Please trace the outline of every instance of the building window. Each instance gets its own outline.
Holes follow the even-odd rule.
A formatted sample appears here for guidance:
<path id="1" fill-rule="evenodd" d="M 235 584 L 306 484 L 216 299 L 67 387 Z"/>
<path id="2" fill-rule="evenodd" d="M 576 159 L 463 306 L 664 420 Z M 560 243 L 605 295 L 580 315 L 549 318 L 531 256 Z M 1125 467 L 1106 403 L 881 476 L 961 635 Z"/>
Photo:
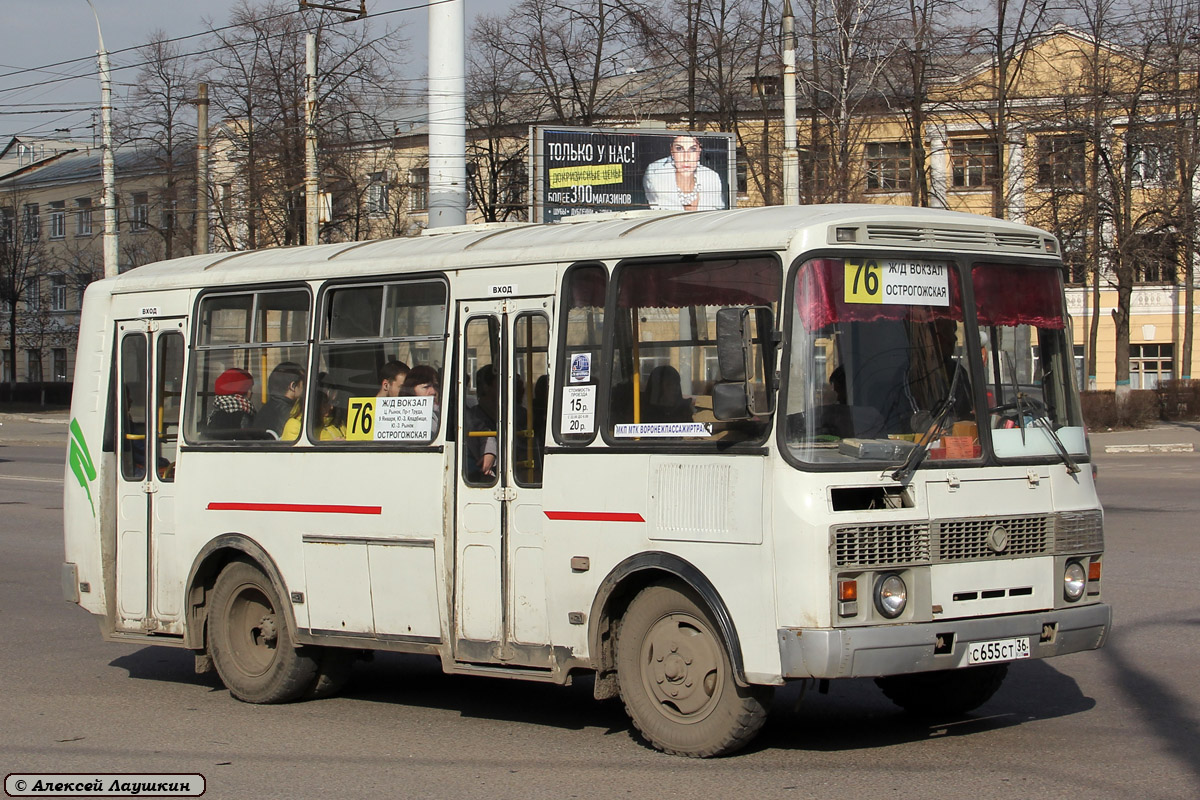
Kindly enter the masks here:
<path id="1" fill-rule="evenodd" d="M 50 278 L 51 288 L 50 297 L 52 311 L 65 311 L 67 308 L 67 281 L 65 275 L 52 275 Z"/>
<path id="2" fill-rule="evenodd" d="M 41 351 L 35 348 L 30 348 L 26 350 L 27 362 L 27 371 L 26 378 L 28 382 L 39 382 L 43 381 L 42 372 Z"/>
<path id="3" fill-rule="evenodd" d="M 79 198 L 75 200 L 76 236 L 90 236 L 93 232 L 92 198 Z"/>
<path id="4" fill-rule="evenodd" d="M 149 202 L 147 193 L 133 193 L 132 198 L 130 226 L 130 230 L 136 232 L 142 232 L 148 229 L 149 215 Z"/>
<path id="5" fill-rule="evenodd" d="M 423 211 L 428 209 L 429 195 L 429 171 L 426 167 L 409 170 L 409 210 L 416 211 Z"/>
<path id="6" fill-rule="evenodd" d="M 68 380 L 67 373 L 67 352 L 65 348 L 53 348 L 52 352 L 53 360 L 53 380 L 57 382 L 65 382 Z"/>
<path id="7" fill-rule="evenodd" d="M 1175 154 L 1173 144 L 1156 131 L 1142 131 L 1130 134 L 1131 142 L 1129 149 L 1130 169 L 1134 184 L 1143 187 L 1160 187 L 1173 185 L 1175 175 Z"/>
<path id="8" fill-rule="evenodd" d="M 12 243 L 15 227 L 15 211 L 11 208 L 0 208 L 0 243 Z"/>
<path id="9" fill-rule="evenodd" d="M 885 142 L 881 143 L 867 143 L 866 151 L 867 189 L 877 191 L 903 191 L 911 189 L 912 184 L 911 145 L 906 142 Z"/>
<path id="10" fill-rule="evenodd" d="M 1161 382 L 1171 380 L 1173 376 L 1173 343 L 1153 344 L 1136 344 L 1130 343 L 1130 383 L 1132 389 L 1156 389 Z"/>
<path id="11" fill-rule="evenodd" d="M 31 277 L 26 280 L 23 294 L 26 310 L 32 312 L 36 312 L 40 310 L 41 306 L 40 299 L 41 301 L 39 281 L 37 277 Z"/>
<path id="12" fill-rule="evenodd" d="M 60 239 L 65 237 L 66 233 L 66 213 L 64 201 L 57 201 L 49 204 L 50 208 L 49 227 L 49 238 L 54 239 Z"/>
<path id="13" fill-rule="evenodd" d="M 24 236 L 26 241 L 37 241 L 40 237 L 40 212 L 38 203 L 33 203 L 24 205 Z"/>
<path id="14" fill-rule="evenodd" d="M 1176 237 L 1169 233 L 1145 233 L 1135 235 L 1130 243 L 1129 252 L 1133 259 L 1138 281 L 1148 283 L 1166 283 L 1173 284 L 1177 282 L 1179 259 L 1179 249 Z"/>
<path id="15" fill-rule="evenodd" d="M 13 380 L 11 366 L 8 361 L 8 350 L 0 350 L 0 381 L 6 382 L 12 382 Z"/>
<path id="16" fill-rule="evenodd" d="M 389 197 L 389 190 L 386 171 L 371 173 L 366 196 L 366 212 L 373 216 L 383 216 L 388 214 L 390 210 Z"/>
<path id="17" fill-rule="evenodd" d="M 499 199 L 502 206 L 514 209 L 523 208 L 526 204 L 526 193 L 528 177 L 525 161 L 512 161 L 502 166 L 500 172 L 500 195 Z"/>
<path id="18" fill-rule="evenodd" d="M 952 177 L 952 185 L 956 188 L 981 188 L 995 185 L 998 174 L 998 160 L 995 142 L 984 139 L 956 139 L 951 141 L 950 154 Z"/>
<path id="19" fill-rule="evenodd" d="M 769 74 L 764 75 L 760 74 L 750 78 L 751 86 L 751 94 L 755 97 L 768 97 L 778 95 L 782 93 L 782 79 L 781 75 Z"/>
<path id="20" fill-rule="evenodd" d="M 1086 145 L 1084 137 L 1079 134 L 1040 136 L 1037 141 L 1037 180 L 1039 185 L 1050 187 L 1075 187 L 1084 185 L 1086 170 Z"/>

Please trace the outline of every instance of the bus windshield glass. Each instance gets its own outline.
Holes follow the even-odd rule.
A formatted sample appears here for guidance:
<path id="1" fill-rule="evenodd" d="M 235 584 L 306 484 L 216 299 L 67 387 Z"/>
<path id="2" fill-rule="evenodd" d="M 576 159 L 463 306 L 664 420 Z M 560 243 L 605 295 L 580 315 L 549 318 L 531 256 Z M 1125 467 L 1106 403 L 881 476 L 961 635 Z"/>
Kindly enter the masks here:
<path id="1" fill-rule="evenodd" d="M 984 369 L 988 415 L 992 445 L 998 458 L 1076 455 L 1086 455 L 1085 434 L 1073 374 L 1073 349 L 1064 311 L 1061 278 L 1056 271 L 1040 267 L 1005 264 L 976 264 L 972 269 L 972 281 Z"/>
<path id="2" fill-rule="evenodd" d="M 1062 457 L 1061 453 L 1081 454 L 1085 446 L 1071 371 L 1071 350 L 1063 309 L 1061 279 L 1054 269 L 981 263 L 971 270 L 976 307 L 965 309 L 958 267 L 950 260 L 899 256 L 811 260 L 800 267 L 793 290 L 793 316 L 784 431 L 788 453 L 803 463 L 848 466 L 902 464 L 914 448 L 925 446 L 927 461 L 981 462 L 989 429 L 997 457 Z"/>
<path id="3" fill-rule="evenodd" d="M 867 462 L 901 463 L 936 423 L 939 431 L 928 458 L 973 459 L 981 456 L 968 365 L 965 359 L 964 316 L 960 281 L 954 265 L 947 260 L 904 258 L 827 258 L 808 261 L 798 271 L 792 300 L 794 304 L 785 422 L 785 442 L 791 455 L 808 463 L 854 466 Z"/>

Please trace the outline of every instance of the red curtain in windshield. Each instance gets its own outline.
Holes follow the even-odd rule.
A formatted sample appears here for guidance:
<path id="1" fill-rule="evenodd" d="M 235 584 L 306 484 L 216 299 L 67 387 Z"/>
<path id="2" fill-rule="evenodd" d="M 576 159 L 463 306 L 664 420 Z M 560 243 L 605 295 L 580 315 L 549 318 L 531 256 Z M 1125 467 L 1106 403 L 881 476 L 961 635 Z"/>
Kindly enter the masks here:
<path id="1" fill-rule="evenodd" d="M 949 319 L 959 321 L 963 320 L 961 289 L 956 271 L 952 267 L 948 270 L 950 306 L 923 306 L 846 302 L 844 263 L 843 259 L 816 259 L 805 264 L 799 272 L 796 290 L 797 310 L 806 329 L 815 330 L 840 322 L 867 322 L 890 320 L 922 319 L 926 320 Z"/>
<path id="2" fill-rule="evenodd" d="M 1054 268 L 1029 266 L 983 264 L 973 267 L 972 277 L 978 321 L 981 326 L 1015 326 L 1025 324 L 1048 329 L 1064 329 L 1065 322 L 1060 275 Z"/>

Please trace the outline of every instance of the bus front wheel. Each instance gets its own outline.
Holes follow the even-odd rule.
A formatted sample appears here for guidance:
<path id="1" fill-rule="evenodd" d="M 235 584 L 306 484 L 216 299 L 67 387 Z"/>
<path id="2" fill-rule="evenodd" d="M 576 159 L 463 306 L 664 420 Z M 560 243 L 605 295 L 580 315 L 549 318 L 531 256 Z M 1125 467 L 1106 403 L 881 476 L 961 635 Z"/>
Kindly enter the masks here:
<path id="1" fill-rule="evenodd" d="M 233 561 L 219 573 L 212 592 L 209 616 L 209 647 L 213 662 L 221 679 L 234 697 L 245 702 L 260 704 L 281 703 L 296 699 L 312 686 L 317 676 L 318 661 L 307 649 L 295 647 L 283 613 L 283 607 L 270 580 L 256 565 L 243 561 Z"/>
<path id="2" fill-rule="evenodd" d="M 655 585 L 642 590 L 634 598 L 622 619 L 617 636 L 617 669 L 620 692 L 627 712 L 638 731 L 653 747 L 671 754 L 693 757 L 719 756 L 736 751 L 751 741 L 766 721 L 772 690 L 766 687 L 740 687 L 735 680 L 730 659 L 711 614 L 690 589 L 681 585 Z"/>
<path id="3" fill-rule="evenodd" d="M 881 677 L 874 680 L 890 700 L 911 714 L 922 716 L 959 716 L 975 709 L 987 702 L 999 689 L 1007 673 L 1008 664 L 1002 663 L 973 667 Z"/>

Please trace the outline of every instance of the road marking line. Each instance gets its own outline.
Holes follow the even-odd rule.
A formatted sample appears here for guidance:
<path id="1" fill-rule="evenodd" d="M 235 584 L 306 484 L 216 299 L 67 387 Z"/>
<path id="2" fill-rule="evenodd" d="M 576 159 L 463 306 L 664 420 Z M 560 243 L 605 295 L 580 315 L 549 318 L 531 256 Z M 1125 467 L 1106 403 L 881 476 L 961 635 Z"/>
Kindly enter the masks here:
<path id="1" fill-rule="evenodd" d="M 62 484 L 64 479 L 42 478 L 6 475 L 0 475 L 0 480 L 6 480 L 27 482 Z"/>

